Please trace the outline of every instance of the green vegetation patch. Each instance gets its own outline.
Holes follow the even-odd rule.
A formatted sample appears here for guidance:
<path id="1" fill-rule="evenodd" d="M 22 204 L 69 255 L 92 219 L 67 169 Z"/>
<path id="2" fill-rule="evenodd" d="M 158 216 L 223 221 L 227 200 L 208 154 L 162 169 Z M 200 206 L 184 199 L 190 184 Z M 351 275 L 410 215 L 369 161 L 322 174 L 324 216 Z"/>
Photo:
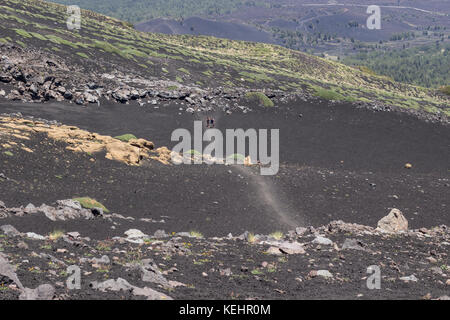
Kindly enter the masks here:
<path id="1" fill-rule="evenodd" d="M 114 138 L 123 142 L 128 142 L 133 139 L 137 139 L 137 137 L 132 134 L 126 134 L 122 135 L 114 137 Z"/>
<path id="2" fill-rule="evenodd" d="M 28 32 L 22 29 L 14 29 L 16 33 L 24 38 L 32 38 L 33 36 Z"/>
<path id="3" fill-rule="evenodd" d="M 190 74 L 189 70 L 188 70 L 184 68 L 179 68 L 178 71 L 188 74 Z"/>
<path id="4" fill-rule="evenodd" d="M 96 200 L 88 197 L 82 197 L 80 198 L 74 198 L 73 200 L 79 202 L 83 208 L 87 209 L 100 208 L 106 213 L 109 213 L 109 210 L 102 204 Z"/>
<path id="5" fill-rule="evenodd" d="M 265 107 L 274 107 L 274 102 L 263 93 L 261 92 L 248 92 L 250 93 L 246 93 L 245 97 L 250 100 L 255 100 Z"/>
<path id="6" fill-rule="evenodd" d="M 81 57 L 87 59 L 90 57 L 86 56 L 88 55 L 82 52 L 77 52 L 76 54 Z"/>
<path id="7" fill-rule="evenodd" d="M 343 95 L 339 93 L 332 90 L 329 90 L 317 87 L 316 89 L 315 87 L 315 91 L 314 95 L 319 97 L 323 99 L 330 100 L 335 100 L 339 101 L 343 100 L 347 100 Z"/>

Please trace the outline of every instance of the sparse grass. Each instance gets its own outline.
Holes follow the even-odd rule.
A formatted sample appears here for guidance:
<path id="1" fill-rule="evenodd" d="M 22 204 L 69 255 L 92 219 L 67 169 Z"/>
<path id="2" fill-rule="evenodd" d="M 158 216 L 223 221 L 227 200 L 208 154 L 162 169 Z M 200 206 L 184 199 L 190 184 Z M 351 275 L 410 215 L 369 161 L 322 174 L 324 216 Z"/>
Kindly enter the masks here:
<path id="1" fill-rule="evenodd" d="M 179 68 L 178 71 L 188 74 L 190 74 L 190 71 L 184 68 Z"/>
<path id="2" fill-rule="evenodd" d="M 133 139 L 137 139 L 137 137 L 132 134 L 126 134 L 122 135 L 114 137 L 114 138 L 123 142 L 128 142 Z"/>
<path id="3" fill-rule="evenodd" d="M 276 231 L 276 232 L 271 233 L 270 236 L 271 237 L 277 240 L 280 240 L 284 238 L 284 233 L 280 231 Z"/>
<path id="4" fill-rule="evenodd" d="M 206 70 L 208 71 L 204 71 L 201 73 L 209 77 L 213 76 L 215 74 L 210 70 Z"/>
<path id="5" fill-rule="evenodd" d="M 33 37 L 30 33 L 25 30 L 21 29 L 14 29 L 16 33 L 24 38 L 31 38 Z"/>
<path id="6" fill-rule="evenodd" d="M 81 57 L 87 59 L 89 59 L 88 55 L 82 52 L 77 52 L 76 54 Z"/>
<path id="7" fill-rule="evenodd" d="M 251 243 L 255 243 L 256 239 L 256 237 L 253 233 L 249 233 L 247 239 L 248 242 Z"/>
<path id="8" fill-rule="evenodd" d="M 440 91 L 445 94 L 450 96 L 450 85 L 446 85 L 448 86 L 444 86 L 440 88 Z"/>
<path id="9" fill-rule="evenodd" d="M 29 32 L 29 34 L 36 38 L 40 40 L 42 40 L 46 41 L 48 39 L 45 36 L 39 33 L 33 32 Z"/>
<path id="10" fill-rule="evenodd" d="M 250 93 L 246 93 L 245 97 L 250 100 L 258 101 L 262 106 L 267 107 L 273 107 L 274 105 L 273 101 L 267 97 L 264 93 L 260 92 L 248 92 Z"/>
<path id="11" fill-rule="evenodd" d="M 244 77 L 244 79 L 248 81 L 251 80 L 253 81 L 251 82 L 270 82 L 274 79 L 268 76 L 264 73 L 257 73 L 242 71 L 244 72 L 240 72 L 240 75 Z"/>
<path id="12" fill-rule="evenodd" d="M 81 205 L 82 207 L 87 209 L 100 208 L 106 213 L 109 213 L 109 210 L 102 204 L 96 200 L 88 197 L 83 197 L 79 198 L 75 198 L 72 200 L 78 201 Z"/>
<path id="13" fill-rule="evenodd" d="M 346 99 L 343 95 L 339 93 L 332 90 L 329 90 L 321 88 L 315 88 L 316 92 L 315 91 L 314 95 L 327 100 L 332 100 L 341 101 Z"/>
<path id="14" fill-rule="evenodd" d="M 64 236 L 65 232 L 61 230 L 55 230 L 51 232 L 48 236 L 49 239 L 53 241 L 57 240 Z"/>
<path id="15" fill-rule="evenodd" d="M 194 231 L 190 231 L 190 235 L 193 237 L 197 238 L 201 238 L 205 237 L 200 232 L 196 231 L 192 230 Z"/>
<path id="16" fill-rule="evenodd" d="M 255 269 L 251 271 L 251 274 L 256 275 L 264 275 L 264 272 L 261 271 L 257 269 Z"/>

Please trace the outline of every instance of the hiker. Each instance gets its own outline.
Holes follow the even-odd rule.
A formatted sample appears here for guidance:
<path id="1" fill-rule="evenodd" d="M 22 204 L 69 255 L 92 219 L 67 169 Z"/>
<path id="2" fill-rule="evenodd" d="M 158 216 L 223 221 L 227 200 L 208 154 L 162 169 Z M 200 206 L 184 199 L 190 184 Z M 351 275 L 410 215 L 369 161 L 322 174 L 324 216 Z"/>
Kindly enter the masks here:
<path id="1" fill-rule="evenodd" d="M 207 123 L 206 127 L 209 128 L 210 128 L 210 118 L 208 117 L 207 116 L 206 125 Z"/>
<path id="2" fill-rule="evenodd" d="M 211 118 L 210 120 L 210 124 L 211 128 L 214 128 L 214 121 L 215 123 L 214 118 Z"/>

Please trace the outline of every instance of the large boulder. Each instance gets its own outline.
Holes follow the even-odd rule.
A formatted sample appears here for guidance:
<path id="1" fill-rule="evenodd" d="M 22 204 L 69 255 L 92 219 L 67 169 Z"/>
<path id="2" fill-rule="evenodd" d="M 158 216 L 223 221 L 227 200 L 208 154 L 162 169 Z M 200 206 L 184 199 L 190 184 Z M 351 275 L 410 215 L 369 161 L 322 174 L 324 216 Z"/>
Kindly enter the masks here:
<path id="1" fill-rule="evenodd" d="M 126 89 L 117 89 L 119 90 L 115 90 L 112 94 L 112 97 L 116 100 L 120 102 L 124 103 L 130 100 L 130 96 L 131 94 L 130 90 Z"/>
<path id="2" fill-rule="evenodd" d="M 378 229 L 379 229 L 386 232 L 394 233 L 402 231 L 407 231 L 408 229 L 408 222 L 406 218 L 405 218 L 400 210 L 393 208 L 388 215 L 379 220 L 377 225 Z"/>
<path id="3" fill-rule="evenodd" d="M 17 229 L 10 225 L 2 225 L 1 227 L 0 225 L 0 229 L 6 236 L 10 237 L 13 237 L 20 236 L 20 232 Z"/>
<path id="4" fill-rule="evenodd" d="M 302 245 L 303 244 L 301 244 L 297 242 L 286 242 L 288 241 L 281 243 L 278 247 L 281 252 L 289 255 L 298 254 L 305 254 L 305 251 Z"/>
<path id="5" fill-rule="evenodd" d="M 125 279 L 119 278 L 117 280 L 113 279 L 110 279 L 100 283 L 96 281 L 90 283 L 90 287 L 97 290 L 104 292 L 109 291 L 123 291 L 132 292 L 133 295 L 138 296 L 145 296 L 149 300 L 172 300 L 172 298 L 164 294 L 147 287 L 141 288 L 134 286 L 129 283 Z"/>

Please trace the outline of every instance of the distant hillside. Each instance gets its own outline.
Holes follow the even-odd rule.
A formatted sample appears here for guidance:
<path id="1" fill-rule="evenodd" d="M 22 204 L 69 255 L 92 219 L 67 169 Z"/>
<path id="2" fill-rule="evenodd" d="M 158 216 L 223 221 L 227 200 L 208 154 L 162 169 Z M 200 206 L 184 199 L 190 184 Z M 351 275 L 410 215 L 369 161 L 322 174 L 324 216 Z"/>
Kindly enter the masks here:
<path id="1" fill-rule="evenodd" d="M 68 65 L 76 66 L 83 72 L 91 74 L 99 74 L 121 70 L 147 78 L 166 79 L 205 88 L 223 87 L 232 89 L 237 87 L 259 89 L 271 88 L 283 90 L 290 93 L 305 91 L 326 99 L 369 102 L 376 101 L 409 109 L 423 110 L 434 112 L 442 110 L 450 116 L 449 99 L 436 91 L 395 82 L 387 78 L 374 75 L 345 65 L 274 45 L 221 39 L 211 37 L 183 35 L 177 36 L 139 32 L 124 22 L 88 11 L 82 11 L 82 28 L 78 31 L 69 31 L 66 26 L 67 15 L 65 6 L 34 0 L 4 0 L 0 6 L 0 42 L 17 44 L 30 50 L 35 49 L 44 50 L 64 59 Z"/>
<path id="2" fill-rule="evenodd" d="M 262 5 L 264 1 L 258 0 L 55 0 L 54 2 L 67 5 L 78 5 L 82 8 L 90 10 L 133 23 L 141 22 L 155 18 L 164 17 L 172 17 L 176 18 L 185 17 L 190 17 L 198 15 L 218 15 L 227 14 L 244 7 L 253 7 Z"/>
<path id="3" fill-rule="evenodd" d="M 392 76 L 397 80 L 432 87 L 442 84 L 443 79 L 423 78 L 432 68 L 420 63 L 417 70 L 405 68 L 405 64 L 400 62 L 402 70 L 394 57 L 389 53 L 388 61 L 392 62 L 390 67 L 375 56 L 383 57 L 385 52 L 400 51 L 405 48 L 428 45 L 443 44 L 450 40 L 450 1 L 444 0 L 387 0 L 375 2 L 381 6 L 382 26 L 380 30 L 369 30 L 366 25 L 368 16 L 367 7 L 374 4 L 372 0 L 315 1 L 305 0 L 243 0 L 239 1 L 211 0 L 186 1 L 182 0 L 132 0 L 52 0 L 67 4 L 77 4 L 84 8 L 134 23 L 139 31 L 157 32 L 169 34 L 207 35 L 221 38 L 279 44 L 287 48 L 306 52 L 323 57 L 327 56 L 334 60 L 345 58 L 361 52 L 371 52 L 370 57 L 381 64 L 370 63 L 372 67 L 381 74 Z M 434 57 L 433 65 L 439 66 Z"/>
<path id="4" fill-rule="evenodd" d="M 198 17 L 193 17 L 180 21 L 160 18 L 151 20 L 147 22 L 138 24 L 135 26 L 137 30 L 147 32 L 154 32 L 168 34 L 182 34 L 201 35 L 214 36 L 220 38 L 269 43 L 274 43 L 274 41 L 269 33 L 258 29 L 256 27 L 235 23 L 211 20 Z"/>

